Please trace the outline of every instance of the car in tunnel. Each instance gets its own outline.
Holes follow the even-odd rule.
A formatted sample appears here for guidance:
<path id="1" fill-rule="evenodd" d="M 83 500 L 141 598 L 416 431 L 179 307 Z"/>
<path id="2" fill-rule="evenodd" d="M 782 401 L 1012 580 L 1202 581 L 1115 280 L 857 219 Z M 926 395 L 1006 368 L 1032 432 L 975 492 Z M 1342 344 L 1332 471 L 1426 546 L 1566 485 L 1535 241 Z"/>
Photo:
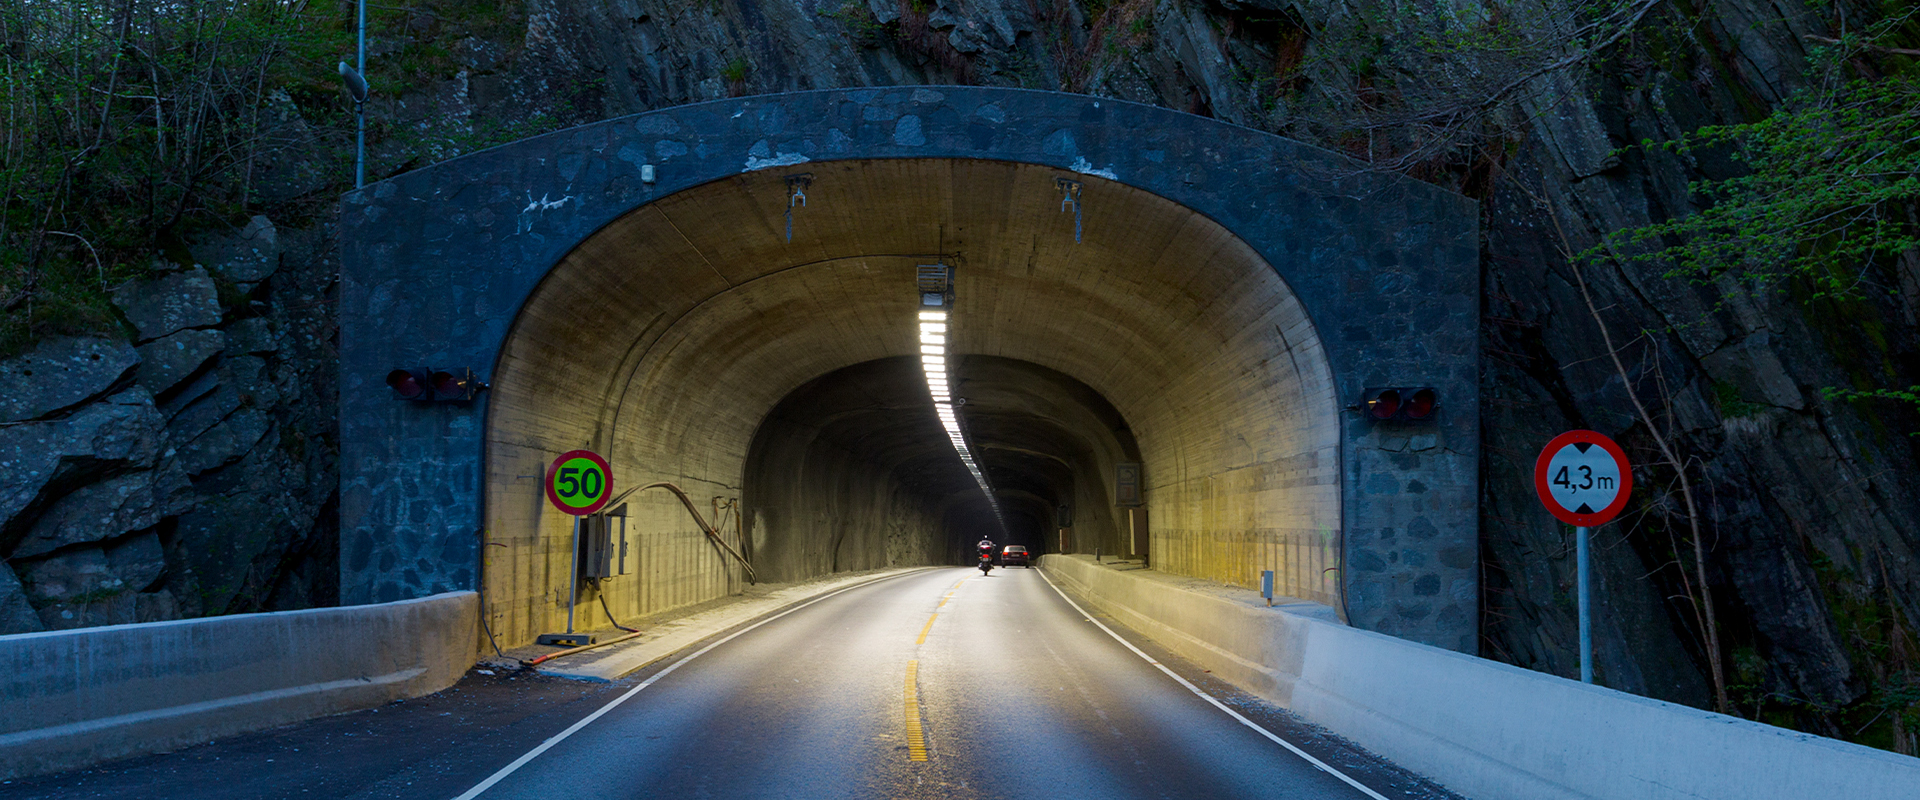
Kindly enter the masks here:
<path id="1" fill-rule="evenodd" d="M 1031 568 L 1030 557 L 1026 547 L 1019 545 L 1008 545 L 1003 548 L 1001 555 L 1001 566 L 1008 566 L 1019 565 Z"/>

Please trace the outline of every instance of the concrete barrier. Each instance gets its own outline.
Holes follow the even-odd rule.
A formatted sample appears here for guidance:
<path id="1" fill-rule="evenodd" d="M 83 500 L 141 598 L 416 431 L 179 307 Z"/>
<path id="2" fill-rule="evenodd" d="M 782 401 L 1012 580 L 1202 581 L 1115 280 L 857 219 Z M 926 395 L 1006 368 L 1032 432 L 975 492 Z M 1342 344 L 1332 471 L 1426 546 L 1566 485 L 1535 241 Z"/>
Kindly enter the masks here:
<path id="1" fill-rule="evenodd" d="M 1149 571 L 1122 572 L 1096 565 L 1085 557 L 1046 555 L 1039 562 L 1045 572 L 1105 612 L 1229 681 L 1474 800 L 1551 800 L 1556 798 L 1787 800 L 1910 800 L 1920 796 L 1920 759 L 1622 693 L 1341 625 L 1325 607 L 1306 604 L 1271 608 L 1245 590 L 1197 591 L 1184 580 Z"/>
<path id="2" fill-rule="evenodd" d="M 478 600 L 472 591 L 383 604 L 244 615 L 0 636 L 0 775 L 3 780 L 85 766 L 120 757 L 167 751 L 220 737 L 432 693 L 454 684 L 474 661 Z"/>

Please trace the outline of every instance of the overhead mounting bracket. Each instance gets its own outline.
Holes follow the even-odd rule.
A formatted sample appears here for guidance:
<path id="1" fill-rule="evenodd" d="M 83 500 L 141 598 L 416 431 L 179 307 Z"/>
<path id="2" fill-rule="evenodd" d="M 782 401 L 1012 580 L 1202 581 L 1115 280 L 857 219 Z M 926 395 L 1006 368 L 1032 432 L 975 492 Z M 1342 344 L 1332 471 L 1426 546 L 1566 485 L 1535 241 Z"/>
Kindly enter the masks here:
<path id="1" fill-rule="evenodd" d="M 814 176 L 811 172 L 784 176 L 788 192 L 788 201 L 786 211 L 786 240 L 791 243 L 792 233 L 793 209 L 797 206 L 803 207 L 807 205 L 807 197 L 804 191 L 811 186 Z"/>
<path id="2" fill-rule="evenodd" d="M 1065 212 L 1071 206 L 1074 213 L 1076 244 L 1082 241 L 1082 219 L 1080 198 L 1083 187 L 1082 182 L 1062 177 L 1056 177 L 1055 183 L 1062 196 L 1061 212 Z"/>

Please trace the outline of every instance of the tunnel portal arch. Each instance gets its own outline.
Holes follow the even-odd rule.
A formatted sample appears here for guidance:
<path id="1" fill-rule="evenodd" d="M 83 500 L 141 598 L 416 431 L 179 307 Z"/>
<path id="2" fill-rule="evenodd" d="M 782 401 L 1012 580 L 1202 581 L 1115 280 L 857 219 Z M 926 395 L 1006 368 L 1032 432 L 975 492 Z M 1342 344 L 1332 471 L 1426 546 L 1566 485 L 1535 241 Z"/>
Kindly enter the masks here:
<path id="1" fill-rule="evenodd" d="M 581 446 L 609 452 L 619 481 L 677 480 L 718 509 L 739 495 L 755 433 L 785 397 L 825 374 L 914 352 L 912 268 L 938 258 L 958 267 L 954 352 L 978 357 L 983 374 L 1026 363 L 1089 387 L 1125 415 L 1145 466 L 1156 567 L 1249 586 L 1262 566 L 1280 569 L 1283 591 L 1343 608 L 1353 624 L 1471 652 L 1476 617 L 1477 293 L 1473 208 L 1462 199 L 1403 179 L 1357 173 L 1336 157 L 1277 137 L 1160 109 L 1055 93 L 941 87 L 774 95 L 669 109 L 542 136 L 374 184 L 345 198 L 342 305 L 342 600 L 384 601 L 485 584 L 491 620 L 517 642 L 564 616 L 566 523 L 539 501 L 539 470 L 555 453 Z M 621 614 L 643 613 L 705 601 L 730 590 L 728 570 L 672 507 L 636 496 L 634 527 L 649 531 L 630 587 L 608 589 Z M 472 367 L 492 376 L 493 388 L 471 407 L 402 405 L 383 395 L 380 377 L 395 366 Z M 1438 385 L 1447 403 L 1439 426 L 1370 425 L 1344 409 L 1369 384 Z M 788 177 L 805 174 L 807 203 L 790 207 Z M 1061 180 L 1077 183 L 1077 204 L 1065 201 Z"/>

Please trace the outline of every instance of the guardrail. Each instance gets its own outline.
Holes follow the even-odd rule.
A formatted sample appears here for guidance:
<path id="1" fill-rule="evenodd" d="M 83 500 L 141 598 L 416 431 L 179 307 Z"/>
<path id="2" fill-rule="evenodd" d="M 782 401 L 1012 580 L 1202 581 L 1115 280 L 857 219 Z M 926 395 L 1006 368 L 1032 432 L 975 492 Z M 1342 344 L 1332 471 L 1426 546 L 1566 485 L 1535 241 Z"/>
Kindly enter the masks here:
<path id="1" fill-rule="evenodd" d="M 455 683 L 473 663 L 477 645 L 478 601 L 473 592 L 457 592 L 395 603 L 219 617 L 0 636 L 0 780 L 86 766 L 121 757 L 167 751 L 225 736 L 436 692 Z"/>
<path id="2" fill-rule="evenodd" d="M 1669 800 L 1720 798 L 1744 800 L 1910 800 L 1920 795 L 1920 759 L 1645 698 L 1349 627 L 1319 605 L 1266 608 L 1251 591 L 1244 602 L 1187 590 L 1150 572 L 1110 570 L 1078 557 L 1042 556 L 1040 567 L 1098 608 L 1225 679 L 1474 800 Z"/>

